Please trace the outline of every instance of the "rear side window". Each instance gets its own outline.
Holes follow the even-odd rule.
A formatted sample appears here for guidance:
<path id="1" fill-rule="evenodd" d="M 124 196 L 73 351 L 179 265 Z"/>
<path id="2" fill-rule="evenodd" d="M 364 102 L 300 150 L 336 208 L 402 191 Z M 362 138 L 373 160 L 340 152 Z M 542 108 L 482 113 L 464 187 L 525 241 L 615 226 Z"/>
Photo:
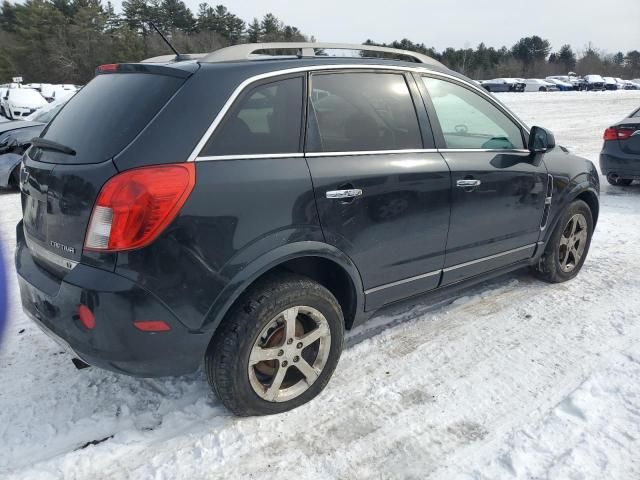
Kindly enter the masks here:
<path id="1" fill-rule="evenodd" d="M 295 77 L 259 85 L 248 91 L 231 110 L 203 150 L 201 156 L 297 153 L 300 149 L 303 101 L 303 77 Z"/>
<path id="2" fill-rule="evenodd" d="M 99 75 L 70 100 L 48 126 L 43 138 L 66 145 L 77 152 L 77 156 L 67 156 L 67 161 L 75 163 L 98 163 L 113 157 L 127 146 L 167 102 L 183 82 L 183 79 L 164 75 L 119 73 L 113 74 Z M 64 156 L 56 155 L 56 159 L 63 161 Z"/>
<path id="3" fill-rule="evenodd" d="M 433 104 L 445 139 L 446 148 L 453 149 L 523 149 L 524 145 L 521 130 L 513 121 L 489 101 L 468 89 L 447 81 L 426 77 L 422 77 Z"/>
<path id="4" fill-rule="evenodd" d="M 408 86 L 402 74 L 386 73 L 338 73 L 312 75 L 311 100 L 313 108 L 309 115 L 310 119 L 308 150 L 318 152 L 369 151 L 413 149 L 423 148 L 417 116 Z"/>

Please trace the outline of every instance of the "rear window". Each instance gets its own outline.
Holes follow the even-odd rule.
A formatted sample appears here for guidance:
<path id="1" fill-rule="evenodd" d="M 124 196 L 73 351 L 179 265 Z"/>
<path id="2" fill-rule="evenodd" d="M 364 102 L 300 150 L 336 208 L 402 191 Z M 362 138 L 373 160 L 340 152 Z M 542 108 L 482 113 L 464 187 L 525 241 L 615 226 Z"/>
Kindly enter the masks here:
<path id="1" fill-rule="evenodd" d="M 149 122 L 183 83 L 183 79 L 164 75 L 119 73 L 116 74 L 99 75 L 70 100 L 49 125 L 43 137 L 70 147 L 77 152 L 76 156 L 55 155 L 56 162 L 63 161 L 70 163 L 98 163 L 113 157 L 125 148 Z"/>

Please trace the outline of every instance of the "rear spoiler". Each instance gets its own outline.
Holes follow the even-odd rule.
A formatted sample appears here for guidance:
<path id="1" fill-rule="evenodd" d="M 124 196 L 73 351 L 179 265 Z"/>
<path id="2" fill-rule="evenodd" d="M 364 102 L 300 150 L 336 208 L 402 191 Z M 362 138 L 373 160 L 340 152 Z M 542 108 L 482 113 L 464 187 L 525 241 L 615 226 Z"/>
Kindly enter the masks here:
<path id="1" fill-rule="evenodd" d="M 107 64 L 96 67 L 96 75 L 112 74 L 117 73 L 134 73 L 151 74 L 172 76 L 185 79 L 189 77 L 198 70 L 199 66 L 197 63 L 178 63 L 171 65 L 150 64 L 136 63 L 120 63 L 116 64 Z"/>

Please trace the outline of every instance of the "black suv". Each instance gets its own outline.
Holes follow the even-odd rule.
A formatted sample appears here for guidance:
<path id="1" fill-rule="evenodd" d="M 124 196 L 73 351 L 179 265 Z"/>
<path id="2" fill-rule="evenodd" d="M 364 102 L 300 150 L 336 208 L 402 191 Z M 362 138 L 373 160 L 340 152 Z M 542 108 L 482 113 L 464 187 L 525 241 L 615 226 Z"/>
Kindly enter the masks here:
<path id="1" fill-rule="evenodd" d="M 482 87 L 420 54 L 376 47 L 327 44 L 236 45 L 210 54 L 101 66 L 95 78 L 57 114 L 25 155 L 20 179 L 24 221 L 18 223 L 16 261 L 23 308 L 39 325 L 88 364 L 136 376 L 178 375 L 196 370 L 203 362 L 209 382 L 224 404 L 238 415 L 279 413 L 309 401 L 326 386 L 342 351 L 344 334 L 384 305 L 427 292 L 467 284 L 528 265 L 547 281 L 560 282 L 575 277 L 585 260 L 598 214 L 599 177 L 593 164 L 556 145 L 551 133 L 537 126 L 530 129 Z M 360 51 L 353 57 L 331 55 L 332 50 Z"/>

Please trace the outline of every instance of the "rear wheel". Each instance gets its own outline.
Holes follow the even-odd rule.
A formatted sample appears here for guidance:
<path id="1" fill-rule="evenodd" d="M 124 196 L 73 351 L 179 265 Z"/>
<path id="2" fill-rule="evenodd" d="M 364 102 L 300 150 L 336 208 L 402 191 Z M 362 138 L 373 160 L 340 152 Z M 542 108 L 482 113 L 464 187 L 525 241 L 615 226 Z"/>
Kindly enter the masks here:
<path id="1" fill-rule="evenodd" d="M 587 256 L 593 232 L 593 221 L 591 211 L 584 201 L 576 200 L 566 209 L 551 236 L 536 270 L 537 275 L 544 280 L 553 283 L 560 283 L 571 279 L 576 276 L 582 267 Z"/>
<path id="2" fill-rule="evenodd" d="M 336 366 L 343 347 L 344 323 L 341 308 L 334 296 L 324 287 L 304 277 L 290 274 L 283 274 L 262 280 L 240 299 L 220 326 L 207 351 L 205 359 L 205 370 L 210 384 L 225 406 L 238 415 L 260 415 L 280 413 L 300 406 L 317 396 L 327 384 Z"/>
<path id="3" fill-rule="evenodd" d="M 630 186 L 633 180 L 631 179 L 625 179 L 621 177 L 614 173 L 609 173 L 606 177 L 608 182 L 612 185 L 617 186 Z"/>

